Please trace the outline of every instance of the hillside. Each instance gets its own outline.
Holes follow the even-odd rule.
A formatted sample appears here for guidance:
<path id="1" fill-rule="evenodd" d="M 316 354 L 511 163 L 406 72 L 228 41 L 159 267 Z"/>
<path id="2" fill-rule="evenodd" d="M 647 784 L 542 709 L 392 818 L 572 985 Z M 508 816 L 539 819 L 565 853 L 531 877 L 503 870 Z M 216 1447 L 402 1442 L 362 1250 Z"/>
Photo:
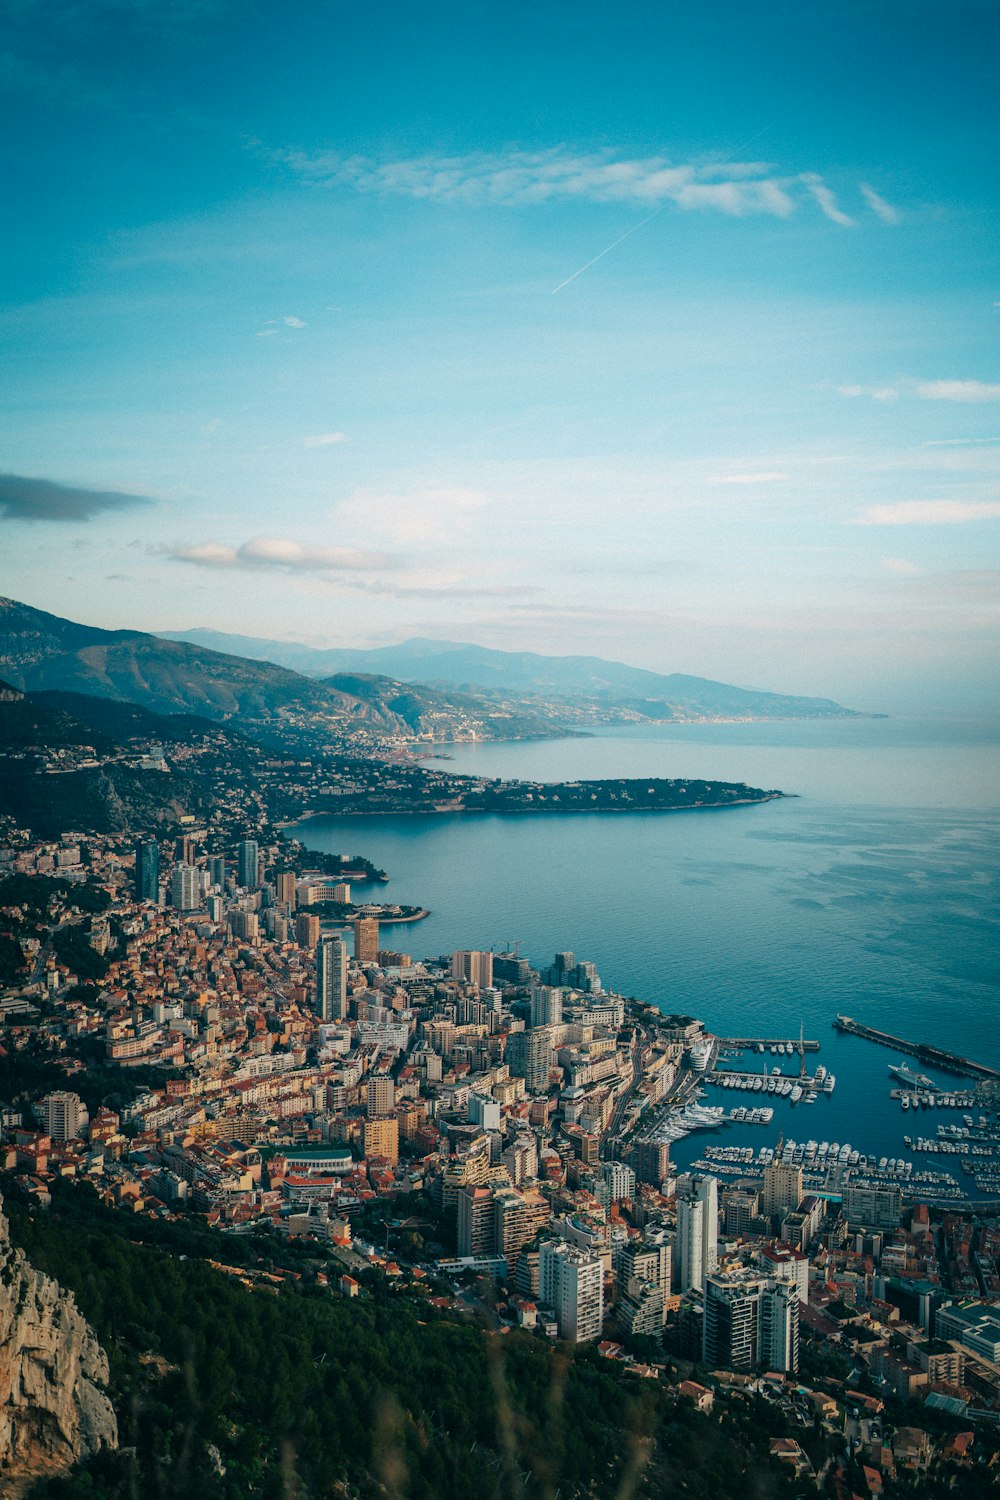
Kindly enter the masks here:
<path id="1" fill-rule="evenodd" d="M 41 837 L 55 837 L 66 831 L 103 833 L 170 825 L 186 814 L 202 818 L 211 810 L 215 800 L 209 788 L 171 765 L 168 769 L 143 769 L 141 756 L 130 752 L 126 742 L 74 716 L 63 704 L 53 706 L 27 697 L 8 685 L 0 682 L 0 814 L 6 814 Z M 165 723 L 148 716 L 152 724 Z M 146 734 L 156 732 L 147 723 Z"/>
<path id="2" fill-rule="evenodd" d="M 0 599 L 0 675 L 22 690 L 79 693 L 130 703 L 158 714 L 193 713 L 219 722 L 234 721 L 242 730 L 271 743 L 327 744 L 331 741 L 369 742 L 428 734 L 441 739 L 464 736 L 496 738 L 547 732 L 544 721 L 527 711 L 515 718 L 497 705 L 483 702 L 447 703 L 439 693 L 422 697 L 386 678 L 367 679 L 343 686 L 306 677 L 285 667 L 134 631 L 105 631 L 67 621 L 15 601 Z"/>
<path id="3" fill-rule="evenodd" d="M 367 650 L 347 648 L 319 650 L 301 645 L 199 629 L 171 635 L 167 638 L 236 651 L 291 668 L 305 675 L 327 679 L 330 672 L 385 673 L 403 683 L 428 683 L 443 690 L 484 694 L 553 719 L 561 706 L 590 709 L 596 717 L 683 720 L 707 718 L 807 718 L 852 716 L 852 711 L 827 698 L 795 696 L 739 687 L 681 673 L 663 674 L 591 656 L 551 656 L 528 652 L 506 652 L 463 643 L 414 638 L 396 645 Z"/>

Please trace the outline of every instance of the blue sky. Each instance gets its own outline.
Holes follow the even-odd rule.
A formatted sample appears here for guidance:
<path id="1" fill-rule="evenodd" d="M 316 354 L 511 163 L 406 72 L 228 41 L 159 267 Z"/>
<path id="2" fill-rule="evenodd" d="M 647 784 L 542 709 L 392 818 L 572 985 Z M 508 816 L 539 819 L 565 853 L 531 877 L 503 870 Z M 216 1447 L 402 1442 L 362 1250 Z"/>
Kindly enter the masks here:
<path id="1" fill-rule="evenodd" d="M 996 705 L 1000 404 L 996 63 L 1000 14 L 994 4 L 635 4 L 338 4 L 205 0 L 7 0 L 0 152 L 15 214 L 4 244 L 4 413 L 0 426 L 3 591 L 54 612 L 108 626 L 219 628 L 333 644 L 374 644 L 419 633 L 557 653 L 582 651 L 779 690 L 825 693 L 868 707 Z"/>

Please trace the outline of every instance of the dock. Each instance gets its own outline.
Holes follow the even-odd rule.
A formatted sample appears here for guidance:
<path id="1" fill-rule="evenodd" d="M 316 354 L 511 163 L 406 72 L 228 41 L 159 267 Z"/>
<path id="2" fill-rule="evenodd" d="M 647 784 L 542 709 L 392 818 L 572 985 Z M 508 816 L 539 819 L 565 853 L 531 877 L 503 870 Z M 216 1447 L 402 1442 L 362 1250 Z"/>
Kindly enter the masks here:
<path id="1" fill-rule="evenodd" d="M 821 1044 L 815 1040 L 801 1040 L 797 1038 L 733 1037 L 718 1037 L 714 1039 L 720 1048 L 746 1051 L 762 1048 L 766 1051 L 780 1047 L 785 1050 L 790 1048 L 797 1053 L 801 1050 L 818 1053 Z"/>
<path id="2" fill-rule="evenodd" d="M 863 1038 L 897 1051 L 916 1057 L 922 1062 L 959 1076 L 1000 1082 L 1000 1070 L 981 1064 L 927 1043 L 913 1042 L 865 1025 L 846 1015 L 838 1015 L 833 1025 L 838 1031 Z"/>

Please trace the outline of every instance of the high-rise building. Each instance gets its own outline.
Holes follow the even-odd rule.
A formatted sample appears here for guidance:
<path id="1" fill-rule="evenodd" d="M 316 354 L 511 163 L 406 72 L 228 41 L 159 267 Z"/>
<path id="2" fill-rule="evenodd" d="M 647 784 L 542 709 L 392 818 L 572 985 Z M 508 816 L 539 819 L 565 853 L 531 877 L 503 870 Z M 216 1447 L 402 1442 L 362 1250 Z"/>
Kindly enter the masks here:
<path id="1" fill-rule="evenodd" d="M 379 923 L 377 917 L 363 916 L 354 920 L 354 959 L 358 965 L 377 964 L 379 947 Z"/>
<path id="2" fill-rule="evenodd" d="M 779 1372 L 795 1372 L 798 1366 L 799 1348 L 799 1331 L 801 1300 L 796 1286 L 788 1281 L 768 1279 L 761 1295 L 758 1338 L 758 1364 L 761 1369 Z"/>
<path id="3" fill-rule="evenodd" d="M 493 1247 L 496 1253 L 505 1257 L 508 1264 L 508 1270 L 512 1275 L 520 1250 L 532 1241 L 538 1232 L 549 1223 L 551 1215 L 550 1203 L 538 1192 L 533 1190 L 519 1191 L 512 1189 L 500 1189 L 493 1194 Z"/>
<path id="4" fill-rule="evenodd" d="M 638 1182 L 659 1188 L 670 1178 L 670 1164 L 669 1143 L 659 1141 L 646 1137 L 640 1137 L 633 1145 L 630 1155 L 630 1161 Z"/>
<path id="5" fill-rule="evenodd" d="M 210 885 L 217 887 L 220 891 L 224 889 L 226 877 L 226 862 L 224 856 L 218 855 L 211 855 L 208 860 L 208 873 Z"/>
<path id="6" fill-rule="evenodd" d="M 171 875 L 171 900 L 174 907 L 182 911 L 196 910 L 202 903 L 201 871 L 192 865 L 182 862 L 175 865 Z"/>
<path id="7" fill-rule="evenodd" d="M 532 988 L 530 1000 L 530 1024 L 532 1028 L 559 1025 L 562 1021 L 562 992 L 557 986 L 539 985 Z"/>
<path id="8" fill-rule="evenodd" d="M 476 984 L 481 988 L 489 988 L 493 982 L 493 955 L 488 952 L 472 950 L 462 950 L 452 953 L 451 970 L 452 979 Z"/>
<path id="9" fill-rule="evenodd" d="M 300 913 L 296 920 L 296 942 L 300 948 L 313 949 L 317 946 L 320 936 L 320 920 L 318 916 L 307 913 Z"/>
<path id="10" fill-rule="evenodd" d="M 844 1204 L 845 1215 L 852 1228 L 884 1229 L 891 1230 L 899 1227 L 902 1210 L 902 1190 L 897 1186 L 881 1187 L 858 1185 L 848 1185 L 845 1193 Z"/>
<path id="11" fill-rule="evenodd" d="M 636 1177 L 633 1169 L 621 1161 L 608 1161 L 602 1165 L 602 1175 L 608 1182 L 610 1199 L 614 1202 L 625 1200 L 633 1200 L 635 1195 Z"/>
<path id="12" fill-rule="evenodd" d="M 197 857 L 197 840 L 192 834 L 184 834 L 177 838 L 175 845 L 175 856 L 178 861 L 194 865 Z"/>
<path id="13" fill-rule="evenodd" d="M 338 937 L 325 937 L 316 946 L 316 1012 L 325 1023 L 344 1020 L 348 1015 L 347 996 L 347 973 L 348 965 L 345 945 Z"/>
<path id="14" fill-rule="evenodd" d="M 775 1162 L 765 1167 L 763 1175 L 763 1190 L 761 1208 L 764 1216 L 772 1216 L 785 1213 L 796 1209 L 803 1196 L 802 1179 L 802 1167 L 791 1163 Z"/>
<path id="15" fill-rule="evenodd" d="M 564 1241 L 548 1241 L 541 1244 L 539 1260 L 539 1300 L 555 1312 L 559 1337 L 574 1343 L 599 1338 L 602 1332 L 604 1307 L 603 1290 L 603 1266 L 600 1256 L 575 1248 Z"/>
<path id="16" fill-rule="evenodd" d="M 366 1109 L 369 1117 L 385 1116 L 391 1113 L 395 1104 L 395 1088 L 391 1076 L 384 1074 L 369 1076 L 366 1086 Z"/>
<path id="17" fill-rule="evenodd" d="M 259 847 L 256 840 L 248 839 L 240 842 L 237 849 L 237 876 L 239 885 L 248 890 L 255 890 L 258 886 Z"/>
<path id="18" fill-rule="evenodd" d="M 539 1027 L 528 1031 L 512 1032 L 508 1038 L 505 1058 L 512 1076 L 524 1078 L 527 1092 L 533 1094 L 547 1094 L 553 1049 L 550 1028 Z"/>
<path id="19" fill-rule="evenodd" d="M 235 909 L 229 912 L 229 924 L 234 937 L 238 940 L 245 941 L 255 944 L 259 941 L 259 918 L 257 912 Z"/>
<path id="20" fill-rule="evenodd" d="M 730 1276 L 710 1276 L 705 1285 L 704 1359 L 711 1369 L 722 1368 L 743 1372 L 757 1369 L 793 1373 L 798 1365 L 800 1303 L 797 1289 L 793 1283 L 759 1276 L 743 1270 Z"/>
<path id="21" fill-rule="evenodd" d="M 488 1187 L 468 1186 L 459 1189 L 456 1196 L 456 1222 L 457 1252 L 460 1257 L 479 1256 L 491 1253 L 493 1246 L 493 1195 Z"/>
<path id="22" fill-rule="evenodd" d="M 705 1284 L 704 1323 L 704 1359 L 710 1369 L 727 1369 L 745 1373 L 755 1369 L 757 1361 L 758 1324 L 762 1279 L 748 1276 L 721 1277 L 712 1275 Z"/>
<path id="23" fill-rule="evenodd" d="M 145 840 L 138 843 L 135 850 L 135 894 L 137 901 L 159 903 L 159 894 L 160 851 L 158 843 L 154 840 Z"/>
<path id="24" fill-rule="evenodd" d="M 55 1091 L 45 1096 L 38 1105 L 44 1132 L 54 1141 L 65 1141 L 78 1138 L 88 1122 L 88 1111 L 83 1101 L 77 1094 L 66 1091 Z"/>
<path id="25" fill-rule="evenodd" d="M 289 912 L 295 910 L 296 900 L 296 874 L 290 870 L 278 874 L 275 878 L 275 890 L 277 902 L 287 905 Z"/>
<path id="26" fill-rule="evenodd" d="M 732 1186 L 724 1191 L 722 1197 L 726 1236 L 739 1237 L 749 1233 L 752 1220 L 757 1216 L 759 1210 L 760 1196 L 756 1190 Z"/>
<path id="27" fill-rule="evenodd" d="M 686 1174 L 677 1181 L 677 1243 L 681 1291 L 703 1288 L 707 1277 L 715 1271 L 717 1264 L 718 1216 L 718 1180 L 711 1176 L 693 1176 Z"/>
<path id="28" fill-rule="evenodd" d="M 399 1125 L 396 1116 L 386 1118 L 366 1119 L 363 1125 L 363 1150 L 366 1158 L 378 1158 L 394 1165 L 398 1162 Z"/>

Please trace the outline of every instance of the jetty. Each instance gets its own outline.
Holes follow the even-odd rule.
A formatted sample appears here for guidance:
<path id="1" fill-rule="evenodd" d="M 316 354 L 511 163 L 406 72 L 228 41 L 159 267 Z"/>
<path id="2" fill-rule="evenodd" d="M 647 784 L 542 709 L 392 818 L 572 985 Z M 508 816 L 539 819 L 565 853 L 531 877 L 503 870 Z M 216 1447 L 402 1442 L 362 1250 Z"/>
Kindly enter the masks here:
<path id="1" fill-rule="evenodd" d="M 755 1050 L 776 1051 L 780 1048 L 784 1051 L 800 1052 L 800 1050 L 815 1052 L 820 1051 L 820 1042 L 815 1040 L 792 1038 L 742 1037 L 718 1037 L 714 1039 L 720 1048 L 726 1050 Z"/>
<path id="2" fill-rule="evenodd" d="M 933 1045 L 921 1042 L 914 1042 L 865 1025 L 846 1015 L 838 1015 L 833 1025 L 840 1032 L 857 1036 L 894 1050 L 914 1056 L 924 1063 L 961 1076 L 1000 1082 L 1000 1070 L 968 1059 Z"/>

